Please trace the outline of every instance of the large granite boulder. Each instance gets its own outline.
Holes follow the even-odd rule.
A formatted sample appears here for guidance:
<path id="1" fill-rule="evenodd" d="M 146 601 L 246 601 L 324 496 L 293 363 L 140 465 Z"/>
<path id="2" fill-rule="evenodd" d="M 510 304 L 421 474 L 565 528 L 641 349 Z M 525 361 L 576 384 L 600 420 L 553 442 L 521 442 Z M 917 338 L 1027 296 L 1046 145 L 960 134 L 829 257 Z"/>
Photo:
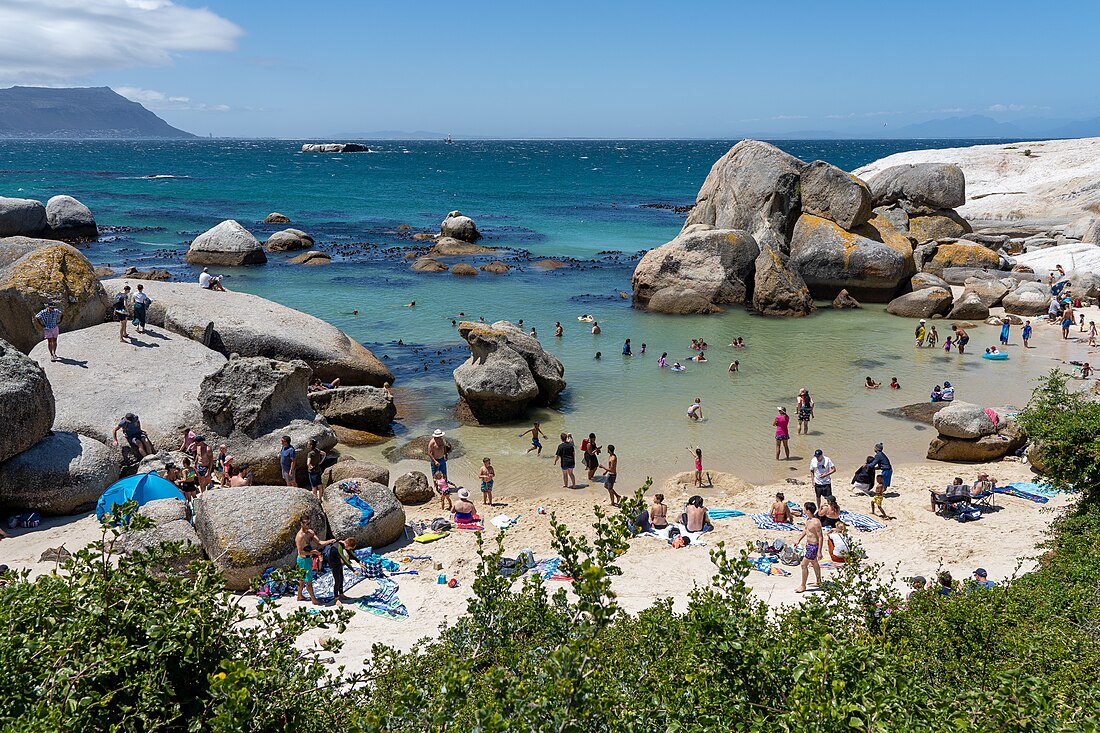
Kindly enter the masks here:
<path id="1" fill-rule="evenodd" d="M 411 270 L 418 272 L 428 272 L 433 273 L 444 272 L 450 269 L 448 265 L 428 257 L 419 257 L 410 267 Z"/>
<path id="2" fill-rule="evenodd" d="M 706 224 L 719 229 L 745 230 L 762 247 L 769 246 L 783 253 L 787 252 L 792 230 L 801 210 L 799 190 L 801 173 L 806 164 L 772 145 L 754 140 L 745 140 L 735 145 L 713 165 L 697 196 L 696 204 L 686 218 L 685 229 L 694 224 Z"/>
<path id="3" fill-rule="evenodd" d="M 96 222 L 89 208 L 74 197 L 66 195 L 58 195 L 49 199 L 45 207 L 48 226 L 48 236 L 66 239 L 79 239 L 94 238 L 99 234 Z"/>
<path id="4" fill-rule="evenodd" d="M 292 222 L 289 217 L 279 212 L 272 212 L 264 219 L 263 223 L 268 224 L 288 224 Z"/>
<path id="5" fill-rule="evenodd" d="M 722 308 L 714 304 L 696 291 L 687 287 L 672 285 L 660 289 L 653 293 L 647 305 L 647 309 L 652 312 L 677 315 L 706 314 L 721 312 Z"/>
<path id="6" fill-rule="evenodd" d="M 992 420 L 981 406 L 960 401 L 954 401 L 950 406 L 936 413 L 933 419 L 933 425 L 939 434 L 947 437 L 967 439 L 974 439 L 993 434 L 998 431 Z"/>
<path id="7" fill-rule="evenodd" d="M 327 523 L 319 501 L 308 491 L 298 488 L 278 486 L 253 486 L 222 490 L 208 491 L 195 500 L 195 530 L 206 554 L 225 577 L 226 587 L 232 590 L 247 590 L 252 579 L 260 576 L 269 567 L 281 568 L 295 565 L 297 554 L 294 540 L 302 516 L 308 516 L 316 533 L 323 538 L 327 535 Z"/>
<path id="8" fill-rule="evenodd" d="M 455 239 L 466 242 L 474 242 L 482 237 L 473 219 L 464 215 L 459 211 L 451 211 L 441 224 L 440 232 L 441 236 Z"/>
<path id="9" fill-rule="evenodd" d="M 332 259 L 331 255 L 325 252 L 317 250 L 311 250 L 290 258 L 287 261 L 292 264 L 300 264 L 310 266 L 324 265 L 331 264 Z"/>
<path id="10" fill-rule="evenodd" d="M 42 338 L 42 332 L 33 319 L 48 300 L 54 302 L 64 311 L 60 326 L 63 333 L 103 323 L 111 304 L 88 259 L 72 246 L 53 240 L 13 237 L 0 239 L 0 337 L 27 353 Z M 68 336 L 63 334 L 58 353 L 64 354 L 64 341 Z"/>
<path id="11" fill-rule="evenodd" d="M 33 237 L 42 234 L 46 229 L 48 225 L 45 207 L 39 201 L 28 199 L 0 197 L 0 237 L 19 236 Z"/>
<path id="12" fill-rule="evenodd" d="M 786 259 L 781 253 L 765 245 L 761 250 L 755 264 L 755 277 L 752 301 L 753 308 L 763 315 L 786 316 L 804 316 L 813 313 L 816 309 L 808 287 L 798 272 L 789 267 Z"/>
<path id="13" fill-rule="evenodd" d="M 256 238 L 235 220 L 226 220 L 198 236 L 191 244 L 184 260 L 190 264 L 229 267 L 266 263 L 267 259 L 262 246 Z"/>
<path id="14" fill-rule="evenodd" d="M 476 244 L 449 236 L 443 236 L 438 239 L 426 256 L 431 257 L 437 257 L 460 256 L 495 253 L 496 249 Z"/>
<path id="15" fill-rule="evenodd" d="M 310 250 L 314 245 L 314 238 L 302 230 L 291 228 L 273 233 L 264 244 L 265 249 L 270 252 L 304 250 Z"/>
<path id="16" fill-rule="evenodd" d="M 953 243 L 942 244 L 937 247 L 933 256 L 924 263 L 924 271 L 943 276 L 946 270 L 950 268 L 986 268 L 992 270 L 998 270 L 1001 266 L 1001 258 L 999 254 L 979 244 L 963 240 Z"/>
<path id="17" fill-rule="evenodd" d="M 397 500 L 404 505 L 417 505 L 426 503 L 432 500 L 435 495 L 426 475 L 419 471 L 410 471 L 397 478 L 394 484 L 393 492 Z"/>
<path id="18" fill-rule="evenodd" d="M 463 334 L 472 352 L 470 358 L 454 370 L 454 377 L 461 402 L 465 404 L 476 421 L 482 424 L 506 422 L 522 418 L 539 394 L 539 388 L 525 359 L 510 347 L 506 340 L 493 329 L 464 324 L 471 327 Z"/>
<path id="19" fill-rule="evenodd" d="M 908 233 L 916 242 L 921 243 L 943 239 L 957 239 L 972 231 L 970 224 L 953 210 L 948 209 L 925 215 L 914 215 L 908 219 Z"/>
<path id="20" fill-rule="evenodd" d="M 300 482 L 305 486 L 305 453 L 309 439 L 317 439 L 319 449 L 327 451 L 336 445 L 336 437 L 328 423 L 314 411 L 306 394 L 312 370 L 302 361 L 283 362 L 261 357 L 239 357 L 231 359 L 219 370 L 204 379 L 198 397 L 204 423 L 215 435 L 207 437 L 207 443 L 225 442 L 238 465 L 247 462 L 253 470 L 254 480 L 259 483 L 278 482 L 281 478 L 278 454 L 281 436 L 288 435 L 299 454 L 298 471 Z"/>
<path id="21" fill-rule="evenodd" d="M 815 297 L 832 299 L 842 289 L 847 289 L 854 296 L 866 302 L 887 302 L 894 296 L 904 282 L 915 273 L 911 242 L 882 218 L 876 217 L 850 231 L 827 219 L 803 213 L 796 223 L 790 246 L 790 267 L 799 273 Z"/>
<path id="22" fill-rule="evenodd" d="M 339 377 L 344 385 L 367 384 L 377 386 L 393 381 L 393 374 L 368 350 L 335 327 L 315 317 L 254 295 L 234 292 L 222 293 L 206 291 L 191 283 L 156 283 L 145 283 L 145 290 L 153 300 L 149 310 L 149 323 L 201 340 L 209 334 L 209 345 L 225 355 L 236 353 L 242 356 L 264 356 L 285 361 L 303 360 L 313 369 L 314 376 L 326 381 Z M 103 285 L 112 295 L 120 291 L 127 282 L 123 279 L 106 280 Z M 165 318 L 169 309 L 172 318 Z"/>
<path id="23" fill-rule="evenodd" d="M 1007 293 L 1002 300 L 1002 304 L 1006 312 L 1026 317 L 1034 317 L 1046 315 L 1050 306 L 1051 296 L 1048 288 L 1037 283 L 1024 283 L 1011 292 Z"/>
<path id="24" fill-rule="evenodd" d="M 353 386 L 326 390 L 309 393 L 309 401 L 312 408 L 333 423 L 378 434 L 388 434 L 392 432 L 391 424 L 396 416 L 397 411 L 392 395 L 382 388 L 366 386 Z"/>
<path id="25" fill-rule="evenodd" d="M 874 207 L 900 204 L 910 213 L 927 213 L 942 209 L 952 209 L 965 205 L 965 177 L 961 168 L 956 165 L 939 163 L 902 165 L 886 168 L 867 182 L 872 194 Z"/>
<path id="26" fill-rule="evenodd" d="M 347 457 L 343 457 L 324 472 L 322 479 L 323 486 L 327 486 L 349 478 L 362 478 L 374 483 L 388 485 L 390 474 L 387 468 L 369 462 Z"/>
<path id="27" fill-rule="evenodd" d="M 478 274 L 478 270 L 468 263 L 456 263 L 451 269 L 451 274 L 456 276 L 465 277 L 476 277 Z"/>
<path id="28" fill-rule="evenodd" d="M 998 306 L 1011 289 L 1000 279 L 974 278 L 968 278 L 965 282 L 965 287 L 962 298 L 972 294 L 979 298 L 987 308 Z"/>
<path id="29" fill-rule="evenodd" d="M 27 450 L 0 464 L 0 506 L 10 512 L 33 510 L 44 514 L 57 515 L 73 514 L 93 507 L 106 488 L 117 480 L 120 471 L 119 452 L 100 442 L 71 432 L 52 432 Z"/>
<path id="30" fill-rule="evenodd" d="M 1076 296 L 1092 298 L 1097 298 L 1100 294 L 1100 274 L 1095 273 L 1088 271 L 1081 271 L 1079 270 L 1072 273 L 1069 278 L 1069 290 Z"/>
<path id="31" fill-rule="evenodd" d="M 744 231 L 717 229 L 707 225 L 693 225 L 687 227 L 671 241 L 646 253 L 635 269 L 632 279 L 634 305 L 659 312 L 686 312 L 678 309 L 670 311 L 652 303 L 653 295 L 666 288 L 679 288 L 692 291 L 709 304 L 743 303 L 751 297 L 752 279 L 759 247 L 754 239 Z M 670 299 L 670 305 L 675 306 L 678 299 Z M 690 308 L 687 312 L 708 312 Z"/>
<path id="32" fill-rule="evenodd" d="M 129 531 L 119 536 L 112 546 L 115 551 L 126 554 L 158 548 L 165 543 L 182 543 L 182 551 L 180 555 L 170 558 L 167 563 L 168 567 L 178 572 L 184 572 L 190 563 L 203 558 L 203 550 L 197 533 L 189 520 L 184 518 L 163 522 L 157 522 L 155 526 L 143 530 Z M 173 499 L 160 501 L 172 501 L 183 503 Z"/>
<path id="33" fill-rule="evenodd" d="M 951 289 L 932 285 L 897 297 L 890 301 L 886 309 L 889 314 L 910 318 L 930 318 L 935 315 L 946 315 L 951 309 L 953 301 Z"/>
<path id="34" fill-rule="evenodd" d="M 322 502 L 332 536 L 337 539 L 355 538 L 359 547 L 371 547 L 377 550 L 397 541 L 403 534 L 406 518 L 404 508 L 388 486 L 353 477 L 345 479 L 326 488 Z M 357 496 L 373 509 L 373 514 L 365 524 L 360 524 L 363 516 L 362 510 L 346 502 L 351 496 Z"/>
<path id="35" fill-rule="evenodd" d="M 823 161 L 813 161 L 801 172 L 801 201 L 803 213 L 831 220 L 844 229 L 849 230 L 868 221 L 872 217 L 870 191 L 865 183 L 857 177 Z"/>
<path id="36" fill-rule="evenodd" d="M 0 422 L 0 463 L 30 448 L 47 434 L 53 425 L 55 413 L 55 398 L 49 381 L 41 366 L 7 342 L 0 340 L 0 403 L 3 407 L 3 418 Z"/>
<path id="37" fill-rule="evenodd" d="M 1026 443 L 1026 438 L 1017 433 L 995 434 L 973 439 L 962 439 L 936 435 L 930 442 L 926 458 L 933 460 L 956 462 L 988 462 L 1000 459 L 1019 450 Z"/>
<path id="38" fill-rule="evenodd" d="M 64 335 L 58 349 L 64 360 L 51 363 L 45 342 L 35 347 L 30 354 L 43 368 L 52 386 L 57 406 L 53 429 L 80 433 L 110 445 L 112 430 L 126 413 L 136 413 L 154 445 L 162 447 L 177 445 L 183 428 L 201 425 L 202 414 L 197 399 L 202 381 L 226 363 L 225 357 L 189 339 L 170 333 L 133 335 L 132 344 L 119 344 L 117 324 L 103 324 Z"/>
<path id="39" fill-rule="evenodd" d="M 950 291 L 950 284 L 938 276 L 924 272 L 918 272 L 910 279 L 910 286 L 913 291 L 917 291 L 925 288 L 938 287 Z"/>
<path id="40" fill-rule="evenodd" d="M 946 317 L 953 320 L 968 320 L 975 321 L 984 320 L 989 317 L 989 307 L 978 293 L 972 292 L 964 292 L 960 298 L 955 301 L 951 310 Z"/>

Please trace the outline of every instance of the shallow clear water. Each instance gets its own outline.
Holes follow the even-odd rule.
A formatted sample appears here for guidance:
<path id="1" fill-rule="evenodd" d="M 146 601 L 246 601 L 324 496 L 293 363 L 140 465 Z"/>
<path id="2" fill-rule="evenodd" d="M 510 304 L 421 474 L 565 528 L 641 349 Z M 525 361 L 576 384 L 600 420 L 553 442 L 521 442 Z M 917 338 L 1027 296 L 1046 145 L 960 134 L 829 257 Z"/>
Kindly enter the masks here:
<path id="1" fill-rule="evenodd" d="M 912 322 L 886 315 L 878 305 L 856 312 L 821 312 L 807 319 L 766 320 L 736 308 L 718 316 L 677 318 L 636 312 L 617 294 L 628 290 L 637 253 L 671 239 L 682 225 L 683 215 L 641 204 L 690 204 L 711 165 L 732 143 L 725 141 L 428 142 L 382 142 L 378 154 L 300 154 L 298 141 L 209 141 L 184 142 L 0 141 L 0 195 L 46 198 L 57 193 L 72 193 L 93 208 L 100 225 L 155 228 L 112 233 L 86 251 L 95 264 L 169 267 L 182 279 L 195 278 L 195 269 L 181 263 L 184 243 L 224 218 L 236 218 L 260 238 L 282 227 L 258 224 L 271 211 L 282 211 L 337 257 L 329 267 L 307 268 L 285 264 L 286 255 L 272 255 L 269 265 L 228 271 L 228 287 L 260 294 L 330 321 L 373 349 L 396 372 L 402 415 L 399 433 L 416 435 L 440 425 L 467 444 L 471 455 L 455 462 L 458 471 L 476 474 L 476 456 L 493 455 L 507 473 L 525 472 L 551 488 L 559 483 L 547 459 L 534 464 L 520 460 L 528 444 L 516 436 L 529 425 L 459 429 L 450 412 L 456 397 L 451 371 L 467 354 L 450 321 L 465 316 L 524 321 L 565 364 L 568 387 L 559 410 L 541 412 L 548 432 L 595 433 L 620 449 L 622 485 L 691 468 L 686 445 L 702 445 L 709 469 L 731 471 L 756 482 L 805 473 L 805 462 L 775 464 L 772 421 L 777 404 L 791 409 L 799 386 L 809 387 L 818 407 L 811 437 L 791 439 L 792 454 L 807 460 L 817 446 L 832 454 L 845 480 L 873 443 L 884 439 L 895 462 L 923 457 L 931 432 L 879 415 L 877 410 L 925 399 L 932 384 L 948 379 L 957 385 L 961 399 L 994 404 L 1023 400 L 1029 379 L 1049 369 L 1064 347 L 1019 354 L 1003 364 L 912 348 Z M 434 232 L 447 211 L 458 208 L 476 219 L 490 246 L 527 249 L 536 257 L 579 258 L 560 271 L 533 270 L 522 253 L 508 249 L 501 256 L 523 270 L 468 279 L 411 272 L 402 254 L 417 243 L 395 229 L 400 224 Z M 805 160 L 821 158 L 850 169 L 898 150 L 965 145 L 970 141 L 814 141 L 778 143 Z M 693 336 L 711 343 L 710 362 L 676 374 L 655 367 L 660 352 L 684 362 Z M 868 391 L 861 385 L 868 374 L 885 383 L 896 375 L 905 389 Z M 694 425 L 684 416 L 688 403 L 701 396 L 706 420 Z M 626 337 L 649 346 L 647 356 L 621 357 Z M 976 352 L 997 338 L 993 327 L 972 331 Z M 576 316 L 595 313 L 604 331 L 594 338 Z M 749 347 L 739 351 L 725 347 L 736 336 L 744 337 Z M 555 320 L 567 329 L 563 339 L 552 338 Z M 742 363 L 739 374 L 725 373 L 734 357 Z"/>

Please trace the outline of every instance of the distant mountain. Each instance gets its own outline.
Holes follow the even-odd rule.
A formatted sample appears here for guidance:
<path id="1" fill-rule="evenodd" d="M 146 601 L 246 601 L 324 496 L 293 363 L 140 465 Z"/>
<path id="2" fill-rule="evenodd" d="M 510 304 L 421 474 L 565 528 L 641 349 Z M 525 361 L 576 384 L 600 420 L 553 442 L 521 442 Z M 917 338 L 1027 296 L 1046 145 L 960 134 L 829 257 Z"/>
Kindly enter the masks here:
<path id="1" fill-rule="evenodd" d="M 1009 123 L 1003 123 L 982 115 L 970 115 L 972 116 L 935 119 L 920 123 L 907 125 L 891 130 L 883 129 L 883 136 L 904 139 L 941 138 L 972 139 L 989 138 L 1002 139 L 1017 138 L 1027 134 L 1019 126 Z"/>
<path id="2" fill-rule="evenodd" d="M 1100 137 L 1100 118 L 1093 118 L 1091 119 L 1081 120 L 1068 123 L 1047 130 L 1047 137 L 1064 138 L 1075 138 Z"/>
<path id="3" fill-rule="evenodd" d="M 0 90 L 0 138 L 108 138 L 131 139 L 166 138 L 194 138 L 192 134 L 173 127 L 140 104 L 127 99 L 106 87 L 84 88 L 43 88 L 18 86 Z"/>

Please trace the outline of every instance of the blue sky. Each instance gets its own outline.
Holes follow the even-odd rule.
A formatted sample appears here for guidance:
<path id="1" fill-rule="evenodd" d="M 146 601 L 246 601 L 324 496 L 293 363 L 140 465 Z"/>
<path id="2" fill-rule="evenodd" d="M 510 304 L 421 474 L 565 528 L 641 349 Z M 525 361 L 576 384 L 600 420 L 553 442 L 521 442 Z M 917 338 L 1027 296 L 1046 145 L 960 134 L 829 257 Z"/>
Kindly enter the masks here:
<path id="1" fill-rule="evenodd" d="M 0 0 L 0 84 L 106 85 L 142 102 L 173 124 L 199 134 L 309 137 L 381 130 L 425 130 L 474 136 L 720 137 L 805 130 L 860 131 L 944 117 L 987 114 L 1003 121 L 1027 118 L 1077 119 L 1100 116 L 1100 58 L 1095 44 L 1100 2 L 920 2 L 635 2 L 382 2 L 253 0 Z"/>

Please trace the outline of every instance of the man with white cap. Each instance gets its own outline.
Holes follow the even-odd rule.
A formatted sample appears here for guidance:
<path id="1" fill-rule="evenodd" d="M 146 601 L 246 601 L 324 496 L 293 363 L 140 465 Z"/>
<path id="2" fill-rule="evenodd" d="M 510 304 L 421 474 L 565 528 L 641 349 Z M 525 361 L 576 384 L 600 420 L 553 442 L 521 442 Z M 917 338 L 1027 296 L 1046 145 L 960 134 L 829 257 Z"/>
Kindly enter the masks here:
<path id="1" fill-rule="evenodd" d="M 926 335 L 926 319 L 920 319 L 918 325 L 915 330 L 915 335 L 916 347 L 920 347 L 924 346 Z"/>
<path id="2" fill-rule="evenodd" d="M 437 472 L 441 473 L 444 479 L 448 479 L 447 472 L 446 457 L 448 452 L 448 448 L 445 438 L 444 430 L 436 429 L 433 433 L 427 445 L 427 452 L 430 462 L 432 476 Z"/>
<path id="3" fill-rule="evenodd" d="M 210 274 L 208 268 L 204 267 L 199 276 L 199 284 L 201 288 L 216 291 L 225 292 L 225 288 L 222 285 L 220 276 L 215 277 Z"/>

